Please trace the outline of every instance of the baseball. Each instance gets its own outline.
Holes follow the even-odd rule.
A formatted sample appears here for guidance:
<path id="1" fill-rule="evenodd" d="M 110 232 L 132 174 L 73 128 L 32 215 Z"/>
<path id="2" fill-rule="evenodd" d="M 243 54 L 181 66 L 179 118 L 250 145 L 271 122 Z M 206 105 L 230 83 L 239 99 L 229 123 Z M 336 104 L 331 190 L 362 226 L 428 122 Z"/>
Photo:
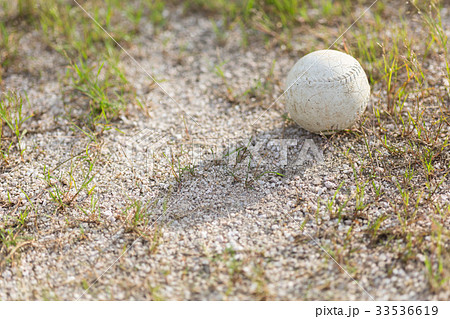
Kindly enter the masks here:
<path id="1" fill-rule="evenodd" d="M 350 127 L 364 111 L 368 103 L 370 92 L 370 87 L 365 73 L 358 61 L 348 54 L 333 50 L 320 50 L 308 54 L 300 59 L 293 67 L 287 77 L 286 90 L 286 105 L 291 117 L 295 122 L 308 131 L 330 133 Z"/>

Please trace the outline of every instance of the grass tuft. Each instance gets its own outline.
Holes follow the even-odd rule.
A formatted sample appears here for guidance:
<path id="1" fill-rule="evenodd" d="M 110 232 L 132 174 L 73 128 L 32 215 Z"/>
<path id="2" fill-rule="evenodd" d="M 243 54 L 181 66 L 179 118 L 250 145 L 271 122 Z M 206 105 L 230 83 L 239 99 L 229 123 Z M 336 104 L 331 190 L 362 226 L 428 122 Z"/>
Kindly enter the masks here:
<path id="1" fill-rule="evenodd" d="M 22 96 L 16 92 L 12 91 L 7 91 L 0 96 L 0 152 L 3 159 L 6 160 L 10 151 L 15 144 L 21 156 L 24 151 L 23 147 L 21 145 L 21 141 L 23 137 L 27 132 L 27 130 L 22 128 L 23 124 L 33 116 L 25 114 L 23 107 L 24 101 Z M 4 141 L 7 144 L 4 146 Z"/>

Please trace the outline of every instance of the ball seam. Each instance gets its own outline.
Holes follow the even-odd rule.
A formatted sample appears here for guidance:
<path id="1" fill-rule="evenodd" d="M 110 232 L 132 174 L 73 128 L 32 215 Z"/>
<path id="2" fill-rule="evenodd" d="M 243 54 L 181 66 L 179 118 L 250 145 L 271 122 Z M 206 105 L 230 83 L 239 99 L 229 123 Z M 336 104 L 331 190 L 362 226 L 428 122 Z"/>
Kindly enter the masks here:
<path id="1" fill-rule="evenodd" d="M 312 87 L 329 86 L 333 87 L 338 84 L 344 84 L 350 82 L 350 80 L 354 80 L 356 77 L 360 75 L 362 70 L 361 66 L 357 63 L 355 63 L 350 69 L 348 72 L 341 75 L 324 79 L 314 79 L 306 78 L 305 81 L 308 85 Z"/>

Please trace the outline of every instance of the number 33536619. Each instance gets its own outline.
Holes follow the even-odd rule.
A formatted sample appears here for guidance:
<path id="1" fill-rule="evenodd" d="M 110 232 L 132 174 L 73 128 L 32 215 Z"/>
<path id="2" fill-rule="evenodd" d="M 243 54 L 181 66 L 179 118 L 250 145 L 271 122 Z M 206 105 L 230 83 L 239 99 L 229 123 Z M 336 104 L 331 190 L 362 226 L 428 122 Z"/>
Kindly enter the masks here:
<path id="1" fill-rule="evenodd" d="M 431 315 L 438 315 L 438 307 L 436 306 L 428 307 L 430 306 L 407 306 L 409 307 L 403 306 L 376 306 L 376 315 L 401 315 L 399 316 L 408 315 L 426 315 L 424 316 Z"/>

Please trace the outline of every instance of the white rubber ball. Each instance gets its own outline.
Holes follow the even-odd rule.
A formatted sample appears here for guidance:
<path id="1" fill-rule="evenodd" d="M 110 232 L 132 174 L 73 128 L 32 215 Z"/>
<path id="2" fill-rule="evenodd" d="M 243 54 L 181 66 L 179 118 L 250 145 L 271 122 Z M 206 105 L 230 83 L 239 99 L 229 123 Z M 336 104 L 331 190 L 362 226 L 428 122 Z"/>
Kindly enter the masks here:
<path id="1" fill-rule="evenodd" d="M 319 132 L 330 133 L 350 127 L 364 111 L 368 103 L 370 92 L 370 87 L 365 73 L 358 61 L 349 55 L 335 50 L 319 50 L 311 53 L 301 58 L 294 66 L 288 74 L 286 86 L 286 99 L 287 109 L 292 119 L 303 128 L 312 132 Z"/>

